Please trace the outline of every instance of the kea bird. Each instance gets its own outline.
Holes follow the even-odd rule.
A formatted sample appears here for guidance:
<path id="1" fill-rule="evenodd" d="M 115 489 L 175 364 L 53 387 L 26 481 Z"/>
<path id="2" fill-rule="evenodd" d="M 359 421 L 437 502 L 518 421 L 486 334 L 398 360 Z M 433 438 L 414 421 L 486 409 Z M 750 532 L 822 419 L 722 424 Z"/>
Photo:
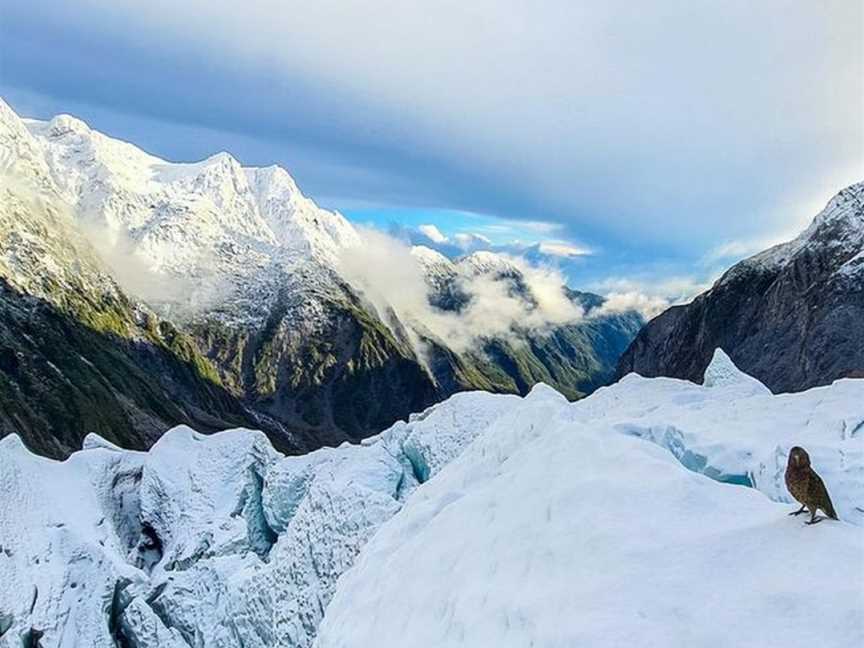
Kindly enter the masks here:
<path id="1" fill-rule="evenodd" d="M 812 518 L 805 524 L 814 524 L 825 518 L 816 518 L 817 510 L 821 509 L 829 518 L 834 519 L 838 518 L 824 483 L 817 473 L 811 468 L 810 457 L 804 449 L 796 446 L 790 450 L 785 477 L 787 487 L 792 496 L 802 505 L 800 509 L 789 514 L 798 515 L 809 509 Z"/>

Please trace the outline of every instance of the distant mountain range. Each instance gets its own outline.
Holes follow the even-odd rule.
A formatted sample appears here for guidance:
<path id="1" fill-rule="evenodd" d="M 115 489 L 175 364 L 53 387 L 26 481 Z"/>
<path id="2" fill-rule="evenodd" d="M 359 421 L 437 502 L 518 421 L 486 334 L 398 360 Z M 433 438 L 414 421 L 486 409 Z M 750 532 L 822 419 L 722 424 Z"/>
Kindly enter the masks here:
<path id="1" fill-rule="evenodd" d="M 707 291 L 687 305 L 672 307 L 646 324 L 619 362 L 618 376 L 634 371 L 647 377 L 668 376 L 699 381 L 716 347 L 724 348 L 738 367 L 757 378 L 775 392 L 799 391 L 846 377 L 864 377 L 864 183 L 858 183 L 839 192 L 799 237 L 746 259 L 731 268 Z"/>
<path id="2" fill-rule="evenodd" d="M 279 167 L 245 168 L 225 152 L 193 164 L 170 163 L 100 133 L 70 115 L 45 121 L 21 119 L 0 100 L 0 436 L 16 431 L 34 451 L 61 458 L 77 448 L 90 431 L 128 448 L 147 448 L 171 425 L 184 422 L 202 431 L 241 426 L 263 429 L 284 452 L 300 452 L 366 436 L 457 391 L 475 389 L 526 394 L 540 380 L 577 399 L 612 379 L 618 358 L 644 322 L 636 312 L 607 312 L 600 297 L 555 286 L 555 308 L 547 307 L 550 286 L 537 287 L 527 264 L 485 250 L 452 260 L 426 248 L 414 247 L 408 256 L 421 280 L 405 290 L 419 308 L 407 309 L 397 293 L 383 297 L 346 260 L 368 254 L 368 240 L 338 213 L 322 209 L 302 194 L 289 174 Z M 499 301 L 516 313 L 502 320 L 479 307 Z M 385 260 L 363 257 L 367 267 Z"/>

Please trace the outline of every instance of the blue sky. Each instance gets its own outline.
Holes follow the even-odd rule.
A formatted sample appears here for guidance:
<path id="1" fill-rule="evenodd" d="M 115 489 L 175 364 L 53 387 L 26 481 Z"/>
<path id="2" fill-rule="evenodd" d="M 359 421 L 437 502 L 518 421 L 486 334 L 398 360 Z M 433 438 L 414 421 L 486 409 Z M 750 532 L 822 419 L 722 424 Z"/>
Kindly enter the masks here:
<path id="1" fill-rule="evenodd" d="M 247 165 L 285 165 L 308 195 L 362 223 L 436 226 L 448 240 L 460 233 L 481 233 L 500 245 L 549 241 L 591 251 L 566 263 L 571 281 L 597 288 L 625 286 L 671 294 L 685 285 L 698 286 L 736 259 L 797 233 L 837 189 L 864 177 L 864 68 L 860 30 L 864 10 L 859 2 L 709 1 L 697 3 L 659 0 L 636 12 L 631 2 L 584 3 L 554 0 L 533 4 L 496 0 L 416 2 L 410 0 L 282 2 L 75 0 L 69 2 L 0 0 L 0 94 L 22 115 L 42 117 L 69 111 L 101 130 L 172 160 L 193 160 L 226 149 Z"/>

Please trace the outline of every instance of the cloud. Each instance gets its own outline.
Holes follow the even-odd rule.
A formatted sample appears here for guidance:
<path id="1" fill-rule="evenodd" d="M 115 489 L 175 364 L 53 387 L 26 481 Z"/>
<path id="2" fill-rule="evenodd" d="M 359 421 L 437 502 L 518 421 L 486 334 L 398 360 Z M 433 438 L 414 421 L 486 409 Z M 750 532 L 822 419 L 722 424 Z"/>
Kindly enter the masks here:
<path id="1" fill-rule="evenodd" d="M 861 3 L 837 1 L 789 3 L 781 0 L 690 3 L 662 0 L 634 11 L 631 2 L 582 3 L 554 0 L 535 6 L 513 0 L 337 2 L 191 0 L 182 3 L 84 0 L 74 3 L 2 1 L 0 76 L 3 90 L 40 92 L 61 109 L 68 103 L 208 130 L 193 137 L 165 137 L 148 145 L 155 153 L 198 156 L 223 148 L 226 134 L 248 137 L 246 163 L 286 163 L 309 193 L 338 200 L 463 209 L 556 226 L 606 248 L 634 241 L 658 254 L 684 251 L 697 260 L 719 240 L 741 240 L 779 230 L 814 199 L 825 200 L 840 187 L 864 176 Z M 775 210 L 794 187 L 804 188 L 789 211 Z"/>
<path id="2" fill-rule="evenodd" d="M 435 243 L 444 243 L 448 241 L 448 238 L 442 234 L 436 226 L 432 224 L 419 225 L 418 230 L 432 241 Z"/>
<path id="3" fill-rule="evenodd" d="M 600 311 L 604 313 L 622 312 L 634 310 L 640 313 L 647 319 L 652 319 L 673 305 L 688 303 L 699 294 L 709 289 L 716 277 L 708 281 L 702 281 L 689 277 L 675 277 L 659 279 L 636 279 L 619 277 L 605 279 L 592 287 L 607 299 Z"/>
<path id="4" fill-rule="evenodd" d="M 123 230 L 107 228 L 96 219 L 77 216 L 75 222 L 78 229 L 87 239 L 109 271 L 112 277 L 128 296 L 142 301 L 179 320 L 189 317 L 206 310 L 212 305 L 224 302 L 232 289 L 226 280 L 219 279 L 215 273 L 202 275 L 194 278 L 165 273 L 154 267 L 151 262 L 139 253 L 139 244 L 132 240 Z M 208 256 L 197 263 L 199 268 L 209 268 Z"/>
<path id="5" fill-rule="evenodd" d="M 587 248 L 578 246 L 562 241 L 541 241 L 538 245 L 538 251 L 543 254 L 560 257 L 576 257 L 590 255 L 591 251 Z"/>
<path id="6" fill-rule="evenodd" d="M 552 268 L 535 267 L 519 257 L 502 257 L 521 273 L 535 304 L 513 293 L 511 285 L 491 274 L 462 274 L 456 279 L 459 290 L 471 298 L 459 312 L 443 310 L 430 305 L 431 290 L 423 270 L 408 244 L 377 230 L 359 228 L 365 245 L 345 250 L 340 260 L 340 272 L 384 315 L 392 309 L 401 321 L 412 324 L 415 348 L 423 354 L 423 346 L 416 332 L 424 331 L 458 352 L 477 347 L 479 340 L 486 338 L 514 338 L 516 328 L 541 332 L 553 326 L 579 321 L 584 315 L 582 309 L 567 298 L 563 290 L 564 278 Z"/>
<path id="7" fill-rule="evenodd" d="M 646 321 L 652 319 L 670 307 L 670 302 L 661 297 L 648 295 L 638 292 L 633 291 L 621 293 L 613 292 L 605 295 L 605 300 L 598 313 L 608 314 L 635 311 L 641 314 Z"/>
<path id="8" fill-rule="evenodd" d="M 492 241 L 484 235 L 472 232 L 471 233 L 461 232 L 453 236 L 454 243 L 461 249 L 465 251 L 471 251 L 479 249 L 488 249 L 492 247 Z"/>

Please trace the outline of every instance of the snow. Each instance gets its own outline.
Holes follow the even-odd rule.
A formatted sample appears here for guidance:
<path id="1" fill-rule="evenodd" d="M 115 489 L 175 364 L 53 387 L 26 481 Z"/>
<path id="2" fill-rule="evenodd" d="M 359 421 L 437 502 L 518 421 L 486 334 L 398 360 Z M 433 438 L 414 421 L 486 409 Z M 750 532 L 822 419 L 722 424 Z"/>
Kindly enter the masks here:
<path id="1" fill-rule="evenodd" d="M 755 395 L 762 394 L 770 394 L 770 390 L 756 379 L 746 374 L 737 368 L 731 359 L 722 349 L 717 348 L 709 365 L 706 369 L 703 380 L 703 386 L 710 388 L 730 388 Z"/>
<path id="2" fill-rule="evenodd" d="M 182 425 L 169 431 L 147 453 L 125 452 L 93 435 L 87 437 L 82 450 L 63 463 L 31 455 L 14 434 L 0 441 L 0 489 L 8 499 L 0 511 L 0 608 L 10 627 L 0 636 L 1 648 L 18 647 L 32 627 L 43 632 L 42 647 L 113 646 L 119 634 L 129 646 L 310 646 L 338 578 L 382 523 L 397 513 L 422 478 L 431 478 L 489 423 L 521 405 L 522 398 L 465 393 L 398 424 L 360 445 L 329 448 L 301 457 L 283 457 L 274 451 L 260 431 L 232 430 L 205 437 Z"/>
<path id="3" fill-rule="evenodd" d="M 311 281 L 301 288 L 315 289 L 328 284 L 328 273 L 344 250 L 360 244 L 359 234 L 342 215 L 321 208 L 302 194 L 288 172 L 278 167 L 244 168 L 229 153 L 221 152 L 195 163 L 173 163 L 151 155 L 130 144 L 101 134 L 74 117 L 62 114 L 48 121 L 22 120 L 0 99 L 0 173 L 26 179 L 35 195 L 65 205 L 76 223 L 100 244 L 100 253 L 107 258 L 134 256 L 136 265 L 152 274 L 152 285 L 179 283 L 187 287 L 182 296 L 190 302 L 182 305 L 191 317 L 211 308 L 214 297 L 232 307 L 213 309 L 213 314 L 227 324 L 260 324 L 266 317 L 282 285 L 303 275 Z M 160 299 L 144 294 L 164 315 L 178 297 Z M 226 299 L 240 292 L 246 299 Z M 217 296 L 201 300 L 200 295 Z"/>
<path id="4" fill-rule="evenodd" d="M 439 252 L 423 245 L 416 245 L 411 247 L 410 253 L 423 267 L 439 267 L 449 268 L 451 273 L 455 273 L 452 262 L 445 256 Z"/>
<path id="5" fill-rule="evenodd" d="M 842 190 L 835 195 L 802 233 L 793 240 L 769 248 L 735 265 L 718 280 L 717 285 L 721 285 L 738 276 L 753 269 L 775 271 L 789 265 L 800 255 L 818 248 L 830 247 L 832 254 L 843 259 L 860 256 L 864 246 L 864 182 L 859 182 Z M 842 262 L 836 273 L 851 275 L 860 264 L 851 260 Z"/>
<path id="6" fill-rule="evenodd" d="M 668 378 L 646 379 L 633 374 L 573 405 L 577 421 L 607 426 L 617 432 L 642 438 L 666 448 L 686 467 L 721 481 L 751 485 L 773 500 L 792 504 L 793 500 L 786 490 L 784 476 L 789 449 L 797 444 L 807 449 L 817 470 L 825 481 L 840 518 L 849 524 L 864 525 L 864 404 L 864 381 L 847 379 L 799 393 L 773 395 L 754 379 L 737 370 L 725 354 L 719 351 L 706 371 L 708 387 Z"/>
<path id="7" fill-rule="evenodd" d="M 496 421 L 458 458 L 413 494 L 399 514 L 385 523 L 341 580 L 321 627 L 315 648 L 405 646 L 407 640 L 427 646 L 565 647 L 574 646 L 860 646 L 864 640 L 864 529 L 842 522 L 829 521 L 810 527 L 755 489 L 720 483 L 686 468 L 666 449 L 625 433 L 618 423 L 654 395 L 653 416 L 679 426 L 677 415 L 713 409 L 729 415 L 748 405 L 750 429 L 740 427 L 743 417 L 731 422 L 736 435 L 715 434 L 714 443 L 736 453 L 737 444 L 763 433 L 757 421 L 783 410 L 789 398 L 737 390 L 736 383 L 708 387 L 634 377 L 571 406 L 551 392 L 532 394 L 513 415 Z M 860 380 L 795 395 L 799 403 L 779 423 L 787 440 L 800 439 L 815 410 L 832 389 L 838 392 L 833 403 L 860 410 L 864 388 Z M 833 470 L 822 471 L 835 498 L 852 484 L 835 481 Z M 811 435 L 830 441 L 827 426 Z M 764 411 L 773 398 L 778 404 Z"/>
<path id="8" fill-rule="evenodd" d="M 516 265 L 506 257 L 490 251 L 481 250 L 472 253 L 459 259 L 456 265 L 459 270 L 467 276 L 472 276 L 494 274 L 514 274 L 521 275 L 520 271 Z"/>
<path id="9" fill-rule="evenodd" d="M 234 430 L 206 436 L 182 426 L 169 431 L 148 453 L 126 452 L 91 434 L 71 458 L 60 463 L 30 454 L 14 435 L 0 441 L 0 488 L 6 497 L 0 511 L 0 648 L 18 647 L 33 629 L 43 632 L 42 647 L 115 646 L 120 639 L 133 648 L 311 646 L 317 634 L 317 648 L 405 645 L 406 637 L 430 646 L 800 645 L 815 640 L 831 646 L 859 645 L 864 638 L 864 380 L 846 380 L 798 394 L 773 395 L 718 351 L 701 386 L 678 380 L 631 375 L 575 404 L 540 384 L 525 398 L 476 392 L 459 394 L 359 444 L 325 449 L 300 457 L 282 457 L 258 431 Z M 788 513 L 795 508 L 782 482 L 788 448 L 804 445 L 828 488 L 841 518 L 810 527 Z"/>

